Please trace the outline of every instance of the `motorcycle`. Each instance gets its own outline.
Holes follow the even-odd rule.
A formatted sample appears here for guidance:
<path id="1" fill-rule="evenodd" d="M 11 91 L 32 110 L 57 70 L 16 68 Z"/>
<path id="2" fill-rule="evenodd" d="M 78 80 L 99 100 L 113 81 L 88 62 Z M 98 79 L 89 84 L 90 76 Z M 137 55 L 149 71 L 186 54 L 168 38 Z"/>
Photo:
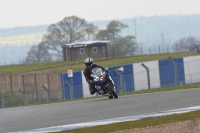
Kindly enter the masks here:
<path id="1" fill-rule="evenodd" d="M 93 78 L 93 82 L 95 86 L 95 87 L 100 95 L 108 96 L 110 100 L 111 99 L 114 97 L 114 98 L 118 98 L 118 96 L 114 90 L 114 87 L 109 78 L 109 76 L 110 76 L 108 72 L 105 71 L 100 68 L 93 68 L 92 71 L 91 77 Z"/>

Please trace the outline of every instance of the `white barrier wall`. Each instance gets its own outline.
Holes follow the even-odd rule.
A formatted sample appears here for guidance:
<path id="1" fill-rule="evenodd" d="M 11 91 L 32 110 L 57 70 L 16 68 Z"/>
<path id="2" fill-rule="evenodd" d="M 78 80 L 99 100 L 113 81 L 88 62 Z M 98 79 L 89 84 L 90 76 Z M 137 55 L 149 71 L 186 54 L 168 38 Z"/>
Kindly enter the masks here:
<path id="1" fill-rule="evenodd" d="M 144 90 L 148 89 L 148 85 L 147 74 L 146 69 L 141 65 L 142 63 L 136 63 L 134 64 L 133 65 L 134 79 L 135 91 Z M 151 61 L 147 62 L 143 62 L 144 65 L 148 67 L 150 72 L 149 75 L 150 73 L 150 84 L 151 88 L 158 88 L 160 87 L 160 83 L 159 68 L 158 61 Z"/>
<path id="2" fill-rule="evenodd" d="M 200 82 L 200 55 L 197 56 L 185 57 L 183 58 L 184 64 L 185 82 L 187 84 L 196 83 Z"/>
<path id="3" fill-rule="evenodd" d="M 183 58 L 184 64 L 185 82 L 186 84 L 195 83 L 200 83 L 200 55 L 198 56 L 185 57 Z M 142 63 L 141 61 L 141 63 L 137 63 L 133 64 L 134 84 L 135 91 L 146 90 L 148 89 L 148 85 L 147 74 L 146 69 L 141 65 Z M 160 79 L 159 66 L 159 62 L 157 61 L 150 61 L 148 62 L 143 62 L 144 65 L 148 67 L 150 72 L 150 86 L 152 89 L 155 88 L 160 88 Z M 95 96 L 97 95 L 91 95 L 89 91 L 89 87 L 87 82 L 86 81 L 82 70 L 82 74 L 83 92 L 83 98 Z"/>

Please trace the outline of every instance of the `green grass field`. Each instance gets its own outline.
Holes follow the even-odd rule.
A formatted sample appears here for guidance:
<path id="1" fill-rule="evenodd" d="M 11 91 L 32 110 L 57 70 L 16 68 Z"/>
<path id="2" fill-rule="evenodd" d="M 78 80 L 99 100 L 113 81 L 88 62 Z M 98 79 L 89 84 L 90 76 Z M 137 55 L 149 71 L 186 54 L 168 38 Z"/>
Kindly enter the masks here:
<path id="1" fill-rule="evenodd" d="M 84 69 L 85 65 L 84 64 L 84 60 L 80 60 L 82 61 L 78 61 L 64 62 L 63 61 L 57 62 L 37 63 L 29 64 L 13 65 L 5 66 L 0 66 L 0 75 L 11 74 L 17 74 L 31 72 L 49 69 L 48 73 L 60 73 L 67 72 L 67 70 L 79 71 Z M 143 62 L 157 60 L 168 59 L 169 57 L 176 58 L 191 56 L 197 55 L 197 53 L 195 52 L 183 52 L 179 53 L 175 53 L 161 54 L 141 55 L 138 55 L 125 57 L 107 58 L 98 59 L 93 62 L 97 63 L 99 65 L 106 67 L 117 66 L 121 65 L 128 64 Z M 54 68 L 53 70 L 50 69 Z"/>

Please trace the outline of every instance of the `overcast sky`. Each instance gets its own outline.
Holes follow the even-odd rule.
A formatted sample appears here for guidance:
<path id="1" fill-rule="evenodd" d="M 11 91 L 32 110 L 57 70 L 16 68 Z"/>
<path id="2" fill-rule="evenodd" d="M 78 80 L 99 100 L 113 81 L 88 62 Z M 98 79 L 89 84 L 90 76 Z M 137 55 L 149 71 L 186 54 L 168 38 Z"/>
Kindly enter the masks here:
<path id="1" fill-rule="evenodd" d="M 189 14 L 195 14 L 200 13 L 200 0 L 0 0 L 0 28 L 6 28 L 22 26 L 26 26 L 46 24 L 56 23 L 61 20 L 65 17 L 73 15 L 84 18 L 88 21 L 103 20 L 111 20 L 125 18 L 131 18 L 139 16 L 152 16 L 156 15 Z"/>

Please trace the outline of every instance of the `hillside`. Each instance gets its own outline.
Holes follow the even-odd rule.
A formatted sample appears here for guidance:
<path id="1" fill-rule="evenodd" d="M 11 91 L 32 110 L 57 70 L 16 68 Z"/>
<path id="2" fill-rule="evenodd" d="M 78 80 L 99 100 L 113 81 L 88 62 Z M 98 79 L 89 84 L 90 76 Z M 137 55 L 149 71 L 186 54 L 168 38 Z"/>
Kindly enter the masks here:
<path id="1" fill-rule="evenodd" d="M 32 26 L 20 27 L 10 28 L 0 29 L 0 38 L 12 36 L 14 36 L 33 33 L 45 32 L 48 26 L 49 25 L 39 25 L 37 26 Z"/>
<path id="2" fill-rule="evenodd" d="M 194 14 L 192 15 L 177 15 L 155 16 L 147 17 L 139 16 L 134 18 L 120 19 L 119 21 L 123 22 L 130 27 L 122 30 L 121 35 L 125 36 L 128 35 L 135 35 L 135 27 L 136 29 L 137 39 L 138 45 L 142 46 L 145 54 L 145 49 L 148 53 L 150 45 L 153 53 L 158 53 L 158 47 L 161 45 L 166 48 L 168 45 L 170 53 L 172 50 L 172 46 L 175 41 L 183 37 L 193 36 L 199 38 L 200 29 L 199 25 L 200 21 L 200 14 Z M 0 65 L 22 64 L 20 63 L 25 60 L 27 53 L 32 45 L 38 45 L 47 29 L 49 25 L 39 25 L 37 26 L 20 27 L 5 29 L 0 29 L 0 46 L 1 56 Z M 92 23 L 97 26 L 101 29 L 105 28 L 110 21 L 92 21 Z M 134 25 L 134 19 L 137 21 Z M 18 46 L 16 49 L 16 45 Z M 135 26 L 136 23 L 136 28 Z"/>
<path id="3" fill-rule="evenodd" d="M 165 43 L 171 43 L 176 40 L 182 37 L 187 36 L 193 36 L 200 37 L 199 35 L 200 29 L 199 25 L 200 21 L 200 14 L 195 14 L 191 15 L 177 15 L 155 16 L 147 17 L 139 16 L 135 18 L 120 19 L 118 20 L 126 24 L 130 27 L 124 30 L 120 33 L 124 36 L 127 35 L 135 35 L 135 26 L 134 19 L 136 20 L 136 29 L 138 41 L 139 43 L 150 44 L 152 45 L 157 43 L 161 44 L 161 34 L 163 34 Z M 21 35 L 31 34 L 35 36 L 34 34 L 43 33 L 45 33 L 49 25 L 40 25 L 38 26 L 18 27 L 14 28 L 4 29 L 0 29 L 0 40 L 4 38 L 16 36 Z M 90 22 L 97 26 L 101 29 L 105 28 L 106 26 L 110 21 L 111 20 L 107 21 L 94 21 Z M 1 45 L 3 43 L 1 42 L 0 42 Z M 35 40 L 30 40 L 33 41 Z"/>

